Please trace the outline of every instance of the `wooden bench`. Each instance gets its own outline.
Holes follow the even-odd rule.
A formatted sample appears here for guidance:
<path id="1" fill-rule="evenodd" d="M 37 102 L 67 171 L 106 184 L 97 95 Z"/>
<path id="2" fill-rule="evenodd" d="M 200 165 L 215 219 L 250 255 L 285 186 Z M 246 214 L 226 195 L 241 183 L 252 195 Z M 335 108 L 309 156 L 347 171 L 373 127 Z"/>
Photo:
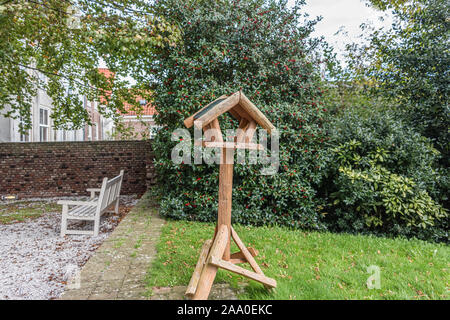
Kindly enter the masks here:
<path id="1" fill-rule="evenodd" d="M 121 170 L 119 175 L 109 180 L 106 176 L 103 180 L 101 188 L 91 188 L 86 190 L 91 193 L 91 197 L 89 201 L 81 201 L 61 200 L 57 203 L 63 206 L 62 211 L 61 236 L 68 234 L 87 234 L 97 236 L 99 232 L 100 221 L 100 217 L 113 206 L 115 213 L 118 213 L 120 192 L 123 178 L 124 170 Z M 94 228 L 92 231 L 86 230 L 67 230 L 67 220 L 81 220 L 94 221 Z M 98 197 L 95 196 L 99 193 Z"/>

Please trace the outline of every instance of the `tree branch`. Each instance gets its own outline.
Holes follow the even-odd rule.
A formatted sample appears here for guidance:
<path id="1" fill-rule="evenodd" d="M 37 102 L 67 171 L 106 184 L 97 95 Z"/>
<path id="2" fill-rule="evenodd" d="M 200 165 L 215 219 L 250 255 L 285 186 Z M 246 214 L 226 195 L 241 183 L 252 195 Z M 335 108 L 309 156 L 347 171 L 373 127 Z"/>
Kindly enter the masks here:
<path id="1" fill-rule="evenodd" d="M 71 77 L 52 72 L 44 70 L 34 67 L 26 65 L 16 62 L 13 61 L 8 58 L 5 58 L 5 60 L 14 65 L 20 66 L 24 68 L 40 72 L 47 75 L 55 76 L 66 79 L 75 83 L 81 86 L 98 91 L 104 93 L 105 90 L 102 90 L 94 86 L 88 85 L 81 82 Z"/>

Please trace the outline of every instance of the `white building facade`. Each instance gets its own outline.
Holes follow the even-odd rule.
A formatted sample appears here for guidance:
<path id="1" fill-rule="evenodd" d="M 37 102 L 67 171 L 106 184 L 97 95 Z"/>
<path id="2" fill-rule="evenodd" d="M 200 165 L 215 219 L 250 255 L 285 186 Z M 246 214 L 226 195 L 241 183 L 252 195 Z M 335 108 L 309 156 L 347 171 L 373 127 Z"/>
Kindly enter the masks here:
<path id="1" fill-rule="evenodd" d="M 20 119 L 7 118 L 0 114 L 0 142 L 45 142 L 68 141 L 76 141 L 97 140 L 102 136 L 99 134 L 95 134 L 95 138 L 92 138 L 89 131 L 90 126 L 85 126 L 81 129 L 75 130 L 63 130 L 55 128 L 51 117 L 53 108 L 51 99 L 44 90 L 38 88 L 37 94 L 33 99 L 31 111 L 31 120 L 32 128 L 28 130 L 25 134 L 20 132 Z M 0 110 L 1 114 L 10 111 L 10 106 L 6 105 L 4 109 Z M 85 108 L 87 108 L 87 100 L 83 97 Z"/>

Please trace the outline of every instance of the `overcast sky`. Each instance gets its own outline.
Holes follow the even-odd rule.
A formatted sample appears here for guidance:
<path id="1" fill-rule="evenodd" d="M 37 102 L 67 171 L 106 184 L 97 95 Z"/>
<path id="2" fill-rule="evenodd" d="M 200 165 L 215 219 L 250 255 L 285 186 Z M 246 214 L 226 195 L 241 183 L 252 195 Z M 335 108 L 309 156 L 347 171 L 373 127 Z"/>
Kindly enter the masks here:
<path id="1" fill-rule="evenodd" d="M 316 25 L 316 29 L 313 35 L 318 36 L 324 36 L 328 43 L 334 46 L 338 53 L 344 51 L 345 44 L 357 41 L 361 31 L 359 27 L 362 23 L 371 22 L 378 27 L 390 25 L 391 21 L 388 16 L 384 16 L 386 21 L 382 22 L 377 19 L 382 15 L 382 12 L 373 9 L 365 5 L 366 0 L 306 0 L 307 3 L 304 7 L 305 12 L 309 14 L 311 18 L 318 16 L 323 16 L 322 20 Z M 346 31 L 347 35 L 343 33 L 333 35 L 342 27 Z M 293 3 L 293 0 L 289 0 L 289 3 Z"/>

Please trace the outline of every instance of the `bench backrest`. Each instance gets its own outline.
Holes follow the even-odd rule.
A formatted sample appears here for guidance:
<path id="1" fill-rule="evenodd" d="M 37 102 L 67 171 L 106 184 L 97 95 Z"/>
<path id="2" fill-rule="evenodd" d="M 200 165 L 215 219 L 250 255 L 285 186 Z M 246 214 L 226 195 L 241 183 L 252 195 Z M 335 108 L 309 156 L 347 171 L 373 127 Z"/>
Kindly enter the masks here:
<path id="1" fill-rule="evenodd" d="M 100 215 L 116 201 L 120 194 L 121 187 L 124 173 L 124 170 L 121 170 L 119 175 L 109 180 L 105 177 L 103 181 L 100 193 L 98 200 L 97 211 L 97 215 Z"/>

